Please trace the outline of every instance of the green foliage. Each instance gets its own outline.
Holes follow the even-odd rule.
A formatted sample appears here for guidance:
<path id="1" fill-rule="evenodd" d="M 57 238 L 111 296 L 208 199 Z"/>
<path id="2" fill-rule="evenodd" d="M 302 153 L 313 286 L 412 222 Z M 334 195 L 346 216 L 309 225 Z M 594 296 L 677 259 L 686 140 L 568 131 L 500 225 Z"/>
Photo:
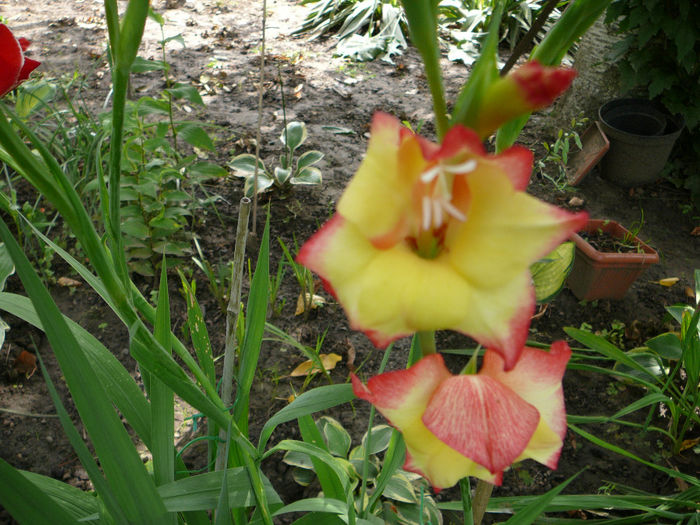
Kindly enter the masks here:
<path id="1" fill-rule="evenodd" d="M 294 163 L 294 155 L 296 151 L 307 139 L 307 131 L 305 123 L 295 121 L 288 123 L 280 136 L 280 140 L 284 147 L 284 151 L 280 157 L 280 165 L 275 167 L 272 173 L 268 172 L 262 160 L 257 160 L 257 193 L 262 193 L 274 185 L 279 188 L 284 188 L 289 185 L 319 185 L 322 180 L 321 171 L 315 166 L 325 155 L 319 151 L 311 150 L 303 152 Z M 256 186 L 256 156 L 251 154 L 242 154 L 235 156 L 228 165 L 234 170 L 234 175 L 245 179 L 244 193 L 248 197 L 253 197 Z"/>
<path id="2" fill-rule="evenodd" d="M 543 177 L 544 177 L 554 185 L 556 189 L 560 191 L 566 188 L 568 184 L 567 169 L 570 154 L 572 150 L 572 140 L 579 152 L 583 147 L 579 134 L 579 129 L 585 127 L 589 120 L 588 118 L 572 118 L 569 130 L 559 129 L 555 141 L 551 143 L 543 142 L 541 143 L 547 153 L 543 158 L 538 160 L 536 165 Z"/>
<path id="3" fill-rule="evenodd" d="M 558 246 L 542 259 L 531 265 L 530 270 L 535 291 L 535 297 L 538 304 L 551 302 L 556 297 L 563 287 L 568 276 L 573 266 L 575 254 L 575 244 L 572 242 L 564 242 Z"/>
<path id="4" fill-rule="evenodd" d="M 622 409 L 621 415 L 652 405 L 643 428 L 661 433 L 669 439 L 673 454 L 678 454 L 684 446 L 684 438 L 691 429 L 700 425 L 700 415 L 695 412 L 699 402 L 698 387 L 700 380 L 700 288 L 700 270 L 695 270 L 696 306 L 685 305 L 668 307 L 667 311 L 680 324 L 680 331 L 663 333 L 649 340 L 641 347 L 626 351 L 620 350 L 621 336 L 624 332 L 624 325 L 613 323 L 613 331 L 598 335 L 585 331 L 566 328 L 567 334 L 614 363 L 611 374 L 619 379 L 645 388 L 649 393 L 632 408 Z M 667 430 L 650 427 L 654 406 L 662 402 L 667 409 L 670 422 Z"/>
<path id="5" fill-rule="evenodd" d="M 381 455 L 389 448 L 394 430 L 387 425 L 379 425 L 372 427 L 371 431 L 364 434 L 359 445 L 351 448 L 351 436 L 338 421 L 330 417 L 322 416 L 315 423 L 320 442 L 315 443 L 329 453 L 333 460 L 349 477 L 349 490 L 354 493 L 355 506 L 362 508 L 365 504 L 360 497 L 360 480 L 366 469 L 365 482 L 374 487 L 383 467 Z M 442 524 L 442 517 L 433 498 L 428 493 L 428 486 L 420 476 L 397 468 L 392 474 L 381 492 L 381 503 L 369 517 L 379 519 L 383 523 L 397 523 L 404 524 L 427 523 Z M 300 450 L 289 450 L 284 454 L 283 462 L 293 467 L 292 473 L 295 481 L 302 486 L 309 486 L 317 477 L 317 464 L 314 464 L 312 456 Z M 307 428 L 308 435 L 316 434 Z M 348 510 L 341 506 L 343 513 Z M 372 495 L 373 491 L 369 490 L 368 495 Z M 364 465 L 367 457 L 368 464 Z"/>
<path id="6" fill-rule="evenodd" d="M 304 0 L 301 4 L 314 4 L 303 24 L 294 33 L 306 33 L 313 39 L 334 32 L 338 42 L 335 54 L 359 61 L 365 61 L 381 58 L 390 61 L 392 56 L 400 53 L 407 47 L 406 36 L 406 20 L 397 0 Z"/>
<path id="7" fill-rule="evenodd" d="M 497 4 L 497 0 L 446 0 L 439 3 L 439 21 L 443 35 L 446 35 L 449 59 L 470 65 L 478 58 L 483 38 L 488 31 Z M 506 0 L 499 28 L 499 42 L 504 43 L 512 50 L 529 29 L 547 2 L 546 0 Z M 569 1 L 565 0 L 559 2 L 557 7 L 550 14 L 543 28 L 536 37 L 535 42 L 539 42 L 558 19 Z"/>
<path id="8" fill-rule="evenodd" d="M 698 79 L 700 75 L 700 14 L 696 0 L 613 0 L 607 12 L 606 22 L 614 24 L 622 38 L 613 48 L 610 59 L 616 62 L 620 72 L 623 91 L 644 89 L 650 99 L 660 101 L 671 113 L 682 114 L 689 132 L 682 135 L 675 149 L 674 157 L 678 160 L 668 174 L 691 193 L 696 209 L 700 210 L 700 173 L 696 170 L 697 158 L 700 153 L 700 100 L 698 96 Z"/>

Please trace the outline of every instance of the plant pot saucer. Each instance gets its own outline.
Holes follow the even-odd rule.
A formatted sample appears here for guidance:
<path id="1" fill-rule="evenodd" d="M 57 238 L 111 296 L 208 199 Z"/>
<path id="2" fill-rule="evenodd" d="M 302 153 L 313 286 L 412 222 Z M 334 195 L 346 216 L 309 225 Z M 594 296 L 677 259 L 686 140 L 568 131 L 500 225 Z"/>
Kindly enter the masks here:
<path id="1" fill-rule="evenodd" d="M 581 136 L 582 149 L 570 155 L 567 167 L 567 183 L 571 186 L 577 186 L 601 159 L 609 149 L 610 144 L 598 121 L 594 121 L 594 123 L 587 128 Z"/>

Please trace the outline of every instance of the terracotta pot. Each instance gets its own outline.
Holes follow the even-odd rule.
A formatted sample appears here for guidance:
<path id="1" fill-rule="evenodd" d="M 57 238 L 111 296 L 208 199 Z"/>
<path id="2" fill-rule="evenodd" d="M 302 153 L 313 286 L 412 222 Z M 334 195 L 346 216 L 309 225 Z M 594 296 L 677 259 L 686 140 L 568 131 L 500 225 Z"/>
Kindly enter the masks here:
<path id="1" fill-rule="evenodd" d="M 589 301 L 599 299 L 622 299 L 630 286 L 649 266 L 659 261 L 658 253 L 635 236 L 629 243 L 636 243 L 642 251 L 631 253 L 608 253 L 599 251 L 577 234 L 573 234 L 570 239 L 576 244 L 576 253 L 573 268 L 567 280 L 567 284 L 578 299 Z M 582 231 L 593 232 L 600 230 L 617 239 L 623 239 L 627 236 L 633 235 L 616 221 L 590 219 Z"/>

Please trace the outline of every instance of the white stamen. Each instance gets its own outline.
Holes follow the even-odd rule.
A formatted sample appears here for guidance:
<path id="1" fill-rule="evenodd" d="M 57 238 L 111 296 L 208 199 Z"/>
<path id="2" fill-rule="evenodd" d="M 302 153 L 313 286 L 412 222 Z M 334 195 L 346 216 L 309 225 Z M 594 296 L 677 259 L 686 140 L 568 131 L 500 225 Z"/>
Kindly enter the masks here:
<path id="1" fill-rule="evenodd" d="M 466 216 L 457 208 L 449 202 L 444 202 L 443 205 L 447 213 L 452 216 L 456 219 L 463 222 L 466 221 Z"/>
<path id="2" fill-rule="evenodd" d="M 438 164 L 421 174 L 420 178 L 421 182 L 426 183 L 430 182 L 441 173 L 443 168 L 440 164 Z"/>
<path id="3" fill-rule="evenodd" d="M 457 174 L 458 173 L 460 174 L 469 173 L 475 170 L 477 166 L 477 162 L 472 159 L 461 164 L 455 165 L 449 165 L 443 166 L 443 170 L 449 173 Z"/>
<path id="4" fill-rule="evenodd" d="M 422 201 L 422 227 L 424 231 L 429 231 L 431 224 L 431 201 L 429 196 L 423 196 Z"/>

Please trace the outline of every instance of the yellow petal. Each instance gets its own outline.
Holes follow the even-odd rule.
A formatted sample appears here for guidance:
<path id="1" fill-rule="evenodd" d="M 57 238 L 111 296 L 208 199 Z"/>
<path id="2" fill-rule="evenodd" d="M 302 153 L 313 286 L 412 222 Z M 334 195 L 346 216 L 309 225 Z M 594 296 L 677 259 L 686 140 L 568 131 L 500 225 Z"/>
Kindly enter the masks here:
<path id="1" fill-rule="evenodd" d="M 338 204 L 338 212 L 356 225 L 364 235 L 379 247 L 390 247 L 404 237 L 410 226 L 411 198 L 413 184 L 425 165 L 418 141 L 411 137 L 401 140 L 401 123 L 389 114 L 377 113 L 373 118 L 370 141 L 366 155 L 358 170 L 349 183 Z"/>

